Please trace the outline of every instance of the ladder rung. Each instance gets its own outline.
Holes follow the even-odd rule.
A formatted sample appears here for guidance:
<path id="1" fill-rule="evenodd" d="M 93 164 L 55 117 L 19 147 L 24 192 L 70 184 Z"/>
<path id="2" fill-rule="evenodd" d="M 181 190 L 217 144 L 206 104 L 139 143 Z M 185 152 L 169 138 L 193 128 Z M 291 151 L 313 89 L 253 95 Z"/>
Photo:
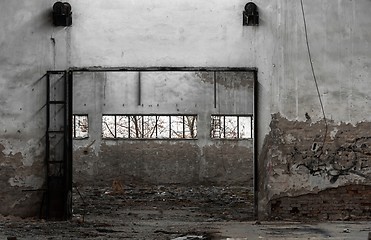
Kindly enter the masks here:
<path id="1" fill-rule="evenodd" d="M 20 191 L 25 192 L 30 192 L 43 191 L 47 191 L 47 189 L 24 189 Z"/>
<path id="2" fill-rule="evenodd" d="M 49 104 L 64 104 L 67 102 L 63 101 L 49 101 Z"/>
<path id="3" fill-rule="evenodd" d="M 63 74 L 66 72 L 63 70 L 50 70 L 46 72 L 49 74 Z"/>
<path id="4" fill-rule="evenodd" d="M 50 178 L 55 179 L 64 179 L 64 178 L 63 174 L 62 176 L 58 175 L 48 175 L 48 179 L 52 179 Z"/>
<path id="5" fill-rule="evenodd" d="M 48 133 L 64 133 L 64 130 L 48 130 Z"/>
<path id="6" fill-rule="evenodd" d="M 49 161 L 46 163 L 53 163 L 51 164 L 58 163 L 63 163 L 65 161 Z"/>

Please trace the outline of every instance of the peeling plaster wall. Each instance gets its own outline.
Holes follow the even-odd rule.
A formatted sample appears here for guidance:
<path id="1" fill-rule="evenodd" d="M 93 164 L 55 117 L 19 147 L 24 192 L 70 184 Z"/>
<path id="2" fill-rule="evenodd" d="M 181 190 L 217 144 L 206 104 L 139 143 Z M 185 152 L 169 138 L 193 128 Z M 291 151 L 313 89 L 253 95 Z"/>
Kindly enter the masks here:
<path id="1" fill-rule="evenodd" d="M 354 126 L 350 124 L 341 123 L 337 124 L 332 121 L 328 122 L 327 136 L 324 140 L 326 129 L 323 121 L 313 123 L 309 118 L 306 122 L 296 121 L 289 121 L 278 114 L 272 115 L 271 132 L 267 137 L 263 149 L 266 154 L 261 156 L 260 169 L 260 175 L 265 177 L 260 186 L 260 200 L 268 205 L 268 213 L 277 216 L 277 201 L 282 201 L 282 205 L 286 205 L 286 214 L 280 218 L 290 218 L 290 211 L 295 207 L 297 211 L 310 212 L 312 216 L 317 211 L 321 212 L 321 204 L 313 205 L 311 210 L 299 208 L 293 199 L 306 195 L 301 202 L 309 204 L 312 197 L 314 202 L 319 196 L 313 194 L 332 188 L 332 196 L 327 199 L 323 196 L 325 203 L 331 201 L 331 197 L 335 199 L 345 199 L 345 194 L 340 188 L 349 185 L 371 185 L 371 159 L 370 154 L 371 140 L 370 131 L 371 123 L 367 122 L 360 123 Z M 358 196 L 352 200 L 352 204 L 357 205 L 362 210 L 352 215 L 363 214 L 367 217 L 371 217 L 368 205 L 363 204 L 369 201 L 369 190 L 360 191 Z M 339 215 L 345 209 L 339 207 Z M 333 220 L 334 210 L 329 218 Z M 347 216 L 348 212 L 343 215 Z"/>
<path id="2" fill-rule="evenodd" d="M 34 216 L 39 214 L 43 193 L 40 189 L 44 188 L 45 172 L 44 166 L 45 132 L 45 98 L 46 92 L 44 75 L 46 71 L 53 68 L 52 46 L 50 38 L 53 34 L 53 30 L 50 26 L 49 9 L 45 8 L 51 1 L 2 1 L 0 11 L 0 17 L 2 24 L 0 28 L 0 117 L 1 121 L 0 138 L 0 214 L 24 216 Z"/>
<path id="3" fill-rule="evenodd" d="M 305 36 L 300 1 L 272 1 L 265 6 L 262 17 L 264 26 L 271 28 L 274 38 L 265 37 L 265 44 L 272 54 L 261 54 L 270 60 L 263 62 L 257 61 L 259 85 L 259 108 L 258 119 L 262 121 L 259 125 L 259 207 L 262 218 L 274 214 L 272 203 L 281 198 L 288 201 L 287 206 L 299 199 L 306 199 L 308 203 L 315 200 L 319 191 L 334 189 L 333 197 L 343 198 L 342 187 L 354 184 L 370 185 L 370 160 L 368 156 L 368 145 L 370 117 L 368 103 L 371 90 L 367 84 L 370 77 L 371 35 L 367 29 L 371 19 L 366 9 L 371 7 L 370 1 L 355 1 L 303 1 L 306 15 L 309 43 L 320 94 L 327 118 L 328 130 L 324 147 L 325 126 L 319 100 L 310 67 L 305 41 Z M 363 200 L 369 198 L 366 190 L 356 203 L 360 207 Z M 370 215 L 367 210 L 362 215 Z M 313 212 L 322 210 L 317 207 Z"/>
<path id="4" fill-rule="evenodd" d="M 305 174 L 293 178 L 281 169 L 281 163 L 290 158 L 292 150 L 276 150 L 282 146 L 270 138 L 275 130 L 271 128 L 272 114 L 279 114 L 283 122 L 305 122 L 307 112 L 314 124 L 323 119 L 307 56 L 300 2 L 295 0 L 255 1 L 260 10 L 260 27 L 243 27 L 241 17 L 246 1 L 238 0 L 187 1 L 113 0 L 108 1 L 92 0 L 70 0 L 73 11 L 73 24 L 71 28 L 55 27 L 51 25 L 50 12 L 53 1 L 42 0 L 32 1 L 20 0 L 3 2 L 0 11 L 1 26 L 0 31 L 0 112 L 1 116 L 0 143 L 3 149 L 0 157 L 2 185 L 0 196 L 2 204 L 0 214 L 28 215 L 37 213 L 41 194 L 21 191 L 38 188 L 44 172 L 42 165 L 44 157 L 45 109 L 45 80 L 43 76 L 46 70 L 93 66 L 123 66 L 144 67 L 148 66 L 235 67 L 258 67 L 258 145 L 261 185 L 260 211 L 264 213 L 271 197 L 283 195 L 285 191 L 298 194 L 332 186 L 327 178 L 324 184 L 313 179 L 304 167 L 297 168 Z M 371 4 L 370 0 L 304 0 L 312 58 L 326 114 L 331 123 L 329 134 L 335 136 L 350 124 L 355 129 L 362 129 L 361 125 L 370 123 L 369 107 L 370 89 L 367 82 L 370 78 L 371 34 L 369 28 L 371 21 L 369 11 Z M 354 183 L 357 177 L 363 182 L 362 177 L 352 174 L 339 177 L 335 184 Z M 265 171 L 269 162 L 277 168 L 280 184 Z M 304 191 L 285 182 L 307 181 Z M 308 140 L 299 149 L 309 152 L 314 142 Z M 320 129 L 309 125 L 308 130 L 311 136 Z M 283 181 L 285 186 L 274 192 L 270 186 L 279 186 Z M 348 137 L 338 135 L 339 141 L 344 142 Z M 307 133 L 300 129 L 300 137 Z M 287 135 L 288 141 L 293 138 Z"/>

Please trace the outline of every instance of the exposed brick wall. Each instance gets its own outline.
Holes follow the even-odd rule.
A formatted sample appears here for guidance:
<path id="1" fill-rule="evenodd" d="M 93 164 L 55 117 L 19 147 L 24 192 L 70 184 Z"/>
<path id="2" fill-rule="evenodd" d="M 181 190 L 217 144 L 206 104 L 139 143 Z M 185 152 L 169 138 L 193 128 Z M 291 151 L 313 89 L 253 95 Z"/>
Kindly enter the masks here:
<path id="1" fill-rule="evenodd" d="M 355 125 L 343 123 L 336 123 L 330 120 L 326 121 L 329 126 L 325 126 L 324 121 L 312 122 L 309 115 L 306 122 L 288 120 L 279 114 L 272 114 L 271 130 L 265 139 L 259 158 L 259 211 L 262 218 L 303 219 L 325 219 L 334 220 L 350 218 L 354 216 L 358 218 L 369 217 L 370 213 L 369 204 L 371 197 L 369 193 L 371 184 L 371 137 L 370 132 L 371 122 L 361 122 Z M 355 191 L 349 191 L 352 187 Z"/>
<path id="2" fill-rule="evenodd" d="M 360 219 L 362 220 L 371 219 L 371 185 L 349 185 L 344 187 L 333 188 L 322 191 L 317 194 L 306 194 L 295 197 L 283 197 L 271 200 L 269 206 L 270 206 L 271 216 L 273 219 L 296 220 L 351 220 Z"/>

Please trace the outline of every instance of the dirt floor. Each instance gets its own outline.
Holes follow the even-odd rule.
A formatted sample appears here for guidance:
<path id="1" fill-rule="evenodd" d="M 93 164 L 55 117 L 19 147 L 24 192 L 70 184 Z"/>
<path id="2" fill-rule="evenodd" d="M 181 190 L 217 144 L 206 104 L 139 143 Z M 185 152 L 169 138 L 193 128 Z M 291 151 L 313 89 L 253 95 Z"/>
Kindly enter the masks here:
<path id="1" fill-rule="evenodd" d="M 174 186 L 124 186 L 123 188 L 81 187 L 74 189 L 74 215 L 72 220 L 64 222 L 57 222 L 34 219 L 21 219 L 13 217 L 0 217 L 0 239 L 168 239 L 172 240 L 223 239 L 235 240 L 240 239 L 366 239 L 371 229 L 371 222 L 337 222 L 317 223 L 257 222 L 253 221 L 253 211 L 252 196 L 248 188 L 240 187 L 217 187 L 209 186 L 185 187 L 173 185 Z"/>

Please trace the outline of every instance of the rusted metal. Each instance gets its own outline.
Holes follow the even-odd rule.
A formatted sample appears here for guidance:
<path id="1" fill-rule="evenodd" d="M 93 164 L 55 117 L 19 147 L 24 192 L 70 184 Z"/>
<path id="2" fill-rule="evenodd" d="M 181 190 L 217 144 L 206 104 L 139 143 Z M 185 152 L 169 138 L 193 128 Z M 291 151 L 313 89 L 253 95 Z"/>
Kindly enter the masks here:
<path id="1" fill-rule="evenodd" d="M 47 111 L 46 148 L 46 183 L 47 183 L 45 207 L 45 213 L 43 217 L 50 220 L 66 220 L 71 216 L 72 188 L 72 100 L 72 72 L 62 71 L 47 71 L 47 101 L 46 105 Z M 58 78 L 55 82 L 50 79 L 54 75 Z"/>
<path id="2" fill-rule="evenodd" d="M 66 73 L 68 83 L 66 86 L 67 91 L 66 98 L 66 121 L 64 129 L 65 138 L 65 156 L 64 171 L 63 185 L 58 179 L 52 179 L 55 180 L 52 184 L 48 184 L 49 188 L 59 188 L 63 189 L 63 204 L 62 208 L 63 214 L 60 218 L 66 219 L 71 216 L 71 209 L 72 199 L 71 195 L 72 185 L 72 135 L 73 133 L 71 123 L 72 125 L 72 90 L 73 74 L 76 72 L 130 72 L 157 72 L 168 71 L 181 72 L 194 71 L 213 72 L 216 74 L 219 72 L 254 72 L 255 80 L 256 82 L 257 72 L 257 68 L 237 67 L 228 68 L 216 67 L 209 67 L 205 68 L 201 67 L 147 67 L 143 68 L 133 67 L 90 67 L 86 68 L 71 68 L 66 71 L 48 71 L 47 74 L 55 74 Z M 254 153 L 254 174 L 257 180 L 257 153 Z M 254 120 L 254 136 L 257 137 L 256 124 Z M 48 202 L 49 210 L 57 206 Z M 56 197 L 60 192 L 54 192 L 51 189 L 48 194 L 55 194 Z M 48 211 L 49 219 L 51 219 L 51 214 L 56 212 Z M 257 144 L 255 138 L 254 140 L 256 149 Z M 47 105 L 49 106 L 55 103 L 51 102 Z M 254 98 L 257 99 L 257 90 Z M 216 92 L 214 101 L 217 101 Z M 257 210 L 257 197 L 255 202 Z M 54 131 L 48 128 L 50 133 Z M 256 181 L 256 185 L 254 182 L 254 186 L 258 186 Z M 256 104 L 253 105 L 256 109 Z M 255 189 L 255 190 L 257 194 L 257 189 Z M 255 85 L 254 90 L 255 92 Z"/>
<path id="3" fill-rule="evenodd" d="M 74 67 L 70 68 L 69 70 L 73 72 L 114 72 L 127 71 L 142 72 L 155 71 L 153 72 L 162 71 L 178 71 L 182 72 L 191 71 L 198 71 L 211 72 L 215 71 L 232 72 L 236 72 L 257 71 L 258 69 L 254 67 L 227 67 L 229 68 L 221 67 L 155 67 L 157 66 L 149 67 L 100 67 L 96 66 L 98 67 L 82 67 L 84 68 Z"/>

